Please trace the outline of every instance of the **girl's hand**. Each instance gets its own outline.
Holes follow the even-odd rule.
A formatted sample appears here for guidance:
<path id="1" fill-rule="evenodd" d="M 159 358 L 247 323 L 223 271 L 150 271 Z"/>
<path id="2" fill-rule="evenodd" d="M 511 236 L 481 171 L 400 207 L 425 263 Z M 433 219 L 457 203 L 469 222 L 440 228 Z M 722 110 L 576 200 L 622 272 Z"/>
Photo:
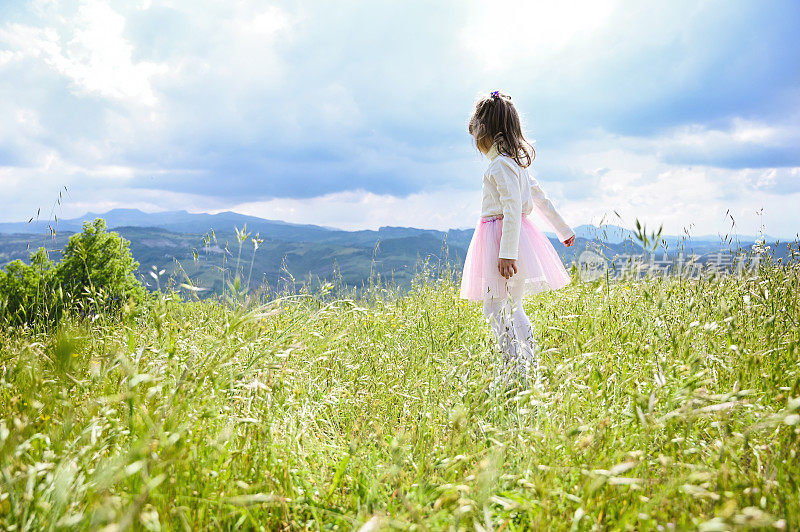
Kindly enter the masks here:
<path id="1" fill-rule="evenodd" d="M 573 245 L 575 241 L 575 235 L 573 235 L 567 240 L 562 243 L 567 247 L 569 247 Z"/>
<path id="2" fill-rule="evenodd" d="M 500 273 L 504 278 L 508 279 L 517 273 L 516 260 L 512 259 L 499 258 L 498 263 L 498 268 Z"/>

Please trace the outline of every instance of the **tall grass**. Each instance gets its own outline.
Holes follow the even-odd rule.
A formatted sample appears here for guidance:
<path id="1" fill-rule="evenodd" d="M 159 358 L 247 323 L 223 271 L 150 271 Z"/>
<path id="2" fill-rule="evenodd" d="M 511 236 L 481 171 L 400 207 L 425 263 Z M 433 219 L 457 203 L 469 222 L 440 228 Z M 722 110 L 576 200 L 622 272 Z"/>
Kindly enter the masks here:
<path id="1" fill-rule="evenodd" d="M 800 446 L 800 365 L 798 361 L 800 272 L 796 264 L 764 262 L 751 277 L 673 278 L 581 283 L 524 302 L 542 346 L 543 381 L 537 388 L 488 391 L 500 355 L 478 305 L 458 299 L 458 277 L 451 267 L 421 270 L 408 293 L 375 285 L 357 295 L 334 283 L 318 293 L 283 293 L 268 301 L 183 301 L 162 295 L 144 307 L 126 308 L 121 319 L 69 318 L 48 336 L 12 329 L 0 333 L 0 525 L 7 530 L 75 528 L 322 530 L 439 529 L 499 530 L 555 529 L 794 528 L 800 520 L 798 450 Z"/>

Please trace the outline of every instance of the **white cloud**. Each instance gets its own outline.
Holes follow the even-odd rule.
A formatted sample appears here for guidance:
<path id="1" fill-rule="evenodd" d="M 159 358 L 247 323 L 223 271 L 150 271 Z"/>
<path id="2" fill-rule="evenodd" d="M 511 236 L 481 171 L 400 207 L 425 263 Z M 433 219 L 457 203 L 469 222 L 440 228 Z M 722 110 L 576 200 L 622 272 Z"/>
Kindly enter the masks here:
<path id="1" fill-rule="evenodd" d="M 420 228 L 445 230 L 450 228 L 474 226 L 480 213 L 480 192 L 475 189 L 447 189 L 435 191 L 416 193 L 405 197 L 383 194 L 376 194 L 362 190 L 340 192 L 304 199 L 280 198 L 265 201 L 249 202 L 231 205 L 215 211 L 230 210 L 263 218 L 283 220 L 296 223 L 308 223 L 351 230 L 362 229 L 377 229 L 382 226 L 408 226 Z"/>
<path id="2" fill-rule="evenodd" d="M 491 2 L 477 2 L 464 4 L 468 14 L 467 23 L 461 31 L 461 40 L 470 53 L 477 57 L 488 70 L 500 70 L 515 66 L 521 56 L 530 58 L 534 64 L 545 65 L 568 44 L 578 41 L 587 42 L 587 36 L 605 24 L 613 10 L 621 3 L 615 0 L 596 0 L 589 2 L 574 0 L 563 0 L 558 2 L 521 0 L 500 0 Z"/>
<path id="3" fill-rule="evenodd" d="M 676 164 L 665 159 L 664 154 L 673 152 L 679 148 L 725 152 L 741 149 L 743 144 L 761 145 L 771 143 L 782 144 L 796 132 L 790 128 L 733 120 L 731 128 L 722 130 L 699 127 L 678 128 L 655 137 L 634 137 L 609 134 L 599 130 L 588 138 L 539 156 L 537 160 L 543 177 L 558 181 L 561 161 L 568 161 L 573 171 L 585 176 L 581 181 L 560 183 L 557 191 L 566 198 L 561 209 L 566 219 L 597 223 L 602 219 L 632 227 L 636 217 L 653 227 L 663 224 L 666 233 L 678 234 L 691 225 L 704 233 L 725 232 L 730 224 L 725 212 L 731 211 L 737 221 L 741 233 L 756 234 L 763 220 L 768 234 L 790 236 L 799 227 L 791 204 L 800 200 L 800 167 L 758 168 L 727 168 L 704 164 Z M 572 189 L 590 189 L 591 193 L 576 197 Z"/>
<path id="4" fill-rule="evenodd" d="M 800 123 L 767 123 L 735 117 L 730 120 L 727 128 L 713 128 L 703 124 L 687 124 L 667 131 L 660 135 L 644 138 L 619 137 L 620 142 L 643 151 L 656 152 L 667 158 L 682 157 L 686 159 L 698 158 L 703 162 L 713 160 L 722 160 L 748 149 L 756 155 L 758 149 L 779 148 L 796 152 L 796 147 L 800 145 Z"/>
<path id="5" fill-rule="evenodd" d="M 791 44 L 777 41 L 783 30 L 760 6 L 724 6 L 718 2 L 546 1 L 357 3 L 313 2 L 272 5 L 257 0 L 199 3 L 182 0 L 155 0 L 138 4 L 84 0 L 71 4 L 43 0 L 19 7 L 19 16 L 0 23 L 0 82 L 0 115 L 0 183 L 12 200 L 0 199 L 0 219 L 23 220 L 66 185 L 72 191 L 63 215 L 120 206 L 154 209 L 242 209 L 257 215 L 350 228 L 407 225 L 441 228 L 472 226 L 478 210 L 480 176 L 485 164 L 474 158 L 464 126 L 475 91 L 493 87 L 511 92 L 539 141 L 536 165 L 541 182 L 574 226 L 619 209 L 629 221 L 643 215 L 678 232 L 686 219 L 717 228 L 727 207 L 739 209 L 746 220 L 760 203 L 768 212 L 782 208 L 799 188 L 800 175 L 791 154 L 800 141 L 800 117 L 785 112 L 797 98 L 773 99 L 772 85 L 785 87 L 786 61 L 776 57 Z M 789 232 L 800 224 L 796 208 L 767 219 L 782 222 L 773 232 Z M 753 41 L 770 53 L 762 58 L 747 56 Z M 310 199 L 271 198 L 286 195 L 313 195 Z M 242 204 L 243 189 L 253 199 Z"/>
<path id="6" fill-rule="evenodd" d="M 151 77 L 167 71 L 166 65 L 143 61 L 137 62 L 132 61 L 133 45 L 123 37 L 125 18 L 105 3 L 94 0 L 82 2 L 74 17 L 58 26 L 34 27 L 22 24 L 10 24 L 0 28 L 0 41 L 11 47 L 10 57 L 1 62 L 7 64 L 27 58 L 36 58 L 71 81 L 76 93 L 93 94 L 133 104 L 152 106 L 159 102 L 151 84 Z"/>
<path id="7" fill-rule="evenodd" d="M 248 33 L 260 38 L 268 37 L 270 39 L 290 27 L 290 22 L 289 18 L 285 12 L 276 6 L 268 6 L 265 10 L 254 14 L 250 12 L 244 12 L 243 23 L 235 29 L 244 33 Z"/>

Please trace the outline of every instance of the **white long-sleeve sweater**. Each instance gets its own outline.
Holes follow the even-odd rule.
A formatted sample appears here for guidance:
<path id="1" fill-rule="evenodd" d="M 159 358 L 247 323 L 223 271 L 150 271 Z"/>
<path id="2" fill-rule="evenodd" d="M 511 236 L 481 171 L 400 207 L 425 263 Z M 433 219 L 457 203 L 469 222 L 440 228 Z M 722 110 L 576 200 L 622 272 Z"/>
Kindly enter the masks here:
<path id="1" fill-rule="evenodd" d="M 522 213 L 529 215 L 535 208 L 552 226 L 561 242 L 565 241 L 575 234 L 557 211 L 536 180 L 531 177 L 527 169 L 517 164 L 512 158 L 499 154 L 496 143 L 487 153 L 490 163 L 484 175 L 483 182 L 482 217 L 503 214 L 503 225 L 499 257 L 509 259 L 517 259 Z"/>

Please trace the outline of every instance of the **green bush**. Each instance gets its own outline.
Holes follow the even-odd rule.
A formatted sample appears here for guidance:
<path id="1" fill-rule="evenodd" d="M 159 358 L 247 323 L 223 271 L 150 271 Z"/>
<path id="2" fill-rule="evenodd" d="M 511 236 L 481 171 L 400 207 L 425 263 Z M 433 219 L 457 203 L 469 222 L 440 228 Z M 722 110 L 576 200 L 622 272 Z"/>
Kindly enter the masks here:
<path id="1" fill-rule="evenodd" d="M 2 320 L 14 324 L 57 321 L 63 309 L 63 293 L 60 288 L 57 276 L 57 267 L 48 257 L 45 249 L 41 248 L 30 255 L 30 265 L 20 260 L 16 260 L 8 264 L 4 271 L 0 270 L 0 316 Z"/>
<path id="2" fill-rule="evenodd" d="M 83 232 L 72 236 L 65 247 L 62 261 L 58 266 L 57 275 L 63 289 L 72 305 L 88 311 L 88 305 L 94 304 L 101 307 L 111 305 L 118 307 L 121 302 L 131 298 L 140 302 L 145 296 L 146 292 L 142 284 L 133 274 L 140 264 L 132 257 L 129 247 L 129 242 L 116 233 L 107 231 L 106 222 L 100 217 L 91 222 L 83 222 Z"/>
<path id="3" fill-rule="evenodd" d="M 134 273 L 138 266 L 131 254 L 128 241 L 115 232 L 108 232 L 105 221 L 99 218 L 83 224 L 83 232 L 73 235 L 69 240 L 62 254 L 62 261 L 57 264 L 49 259 L 44 247 L 31 254 L 30 265 L 18 260 L 7 265 L 4 271 L 0 270 L 0 320 L 13 325 L 28 324 L 49 324 L 57 322 L 67 308 L 81 313 L 100 312 L 119 309 L 124 301 L 132 300 L 139 302 L 147 295 L 145 289 Z"/>

